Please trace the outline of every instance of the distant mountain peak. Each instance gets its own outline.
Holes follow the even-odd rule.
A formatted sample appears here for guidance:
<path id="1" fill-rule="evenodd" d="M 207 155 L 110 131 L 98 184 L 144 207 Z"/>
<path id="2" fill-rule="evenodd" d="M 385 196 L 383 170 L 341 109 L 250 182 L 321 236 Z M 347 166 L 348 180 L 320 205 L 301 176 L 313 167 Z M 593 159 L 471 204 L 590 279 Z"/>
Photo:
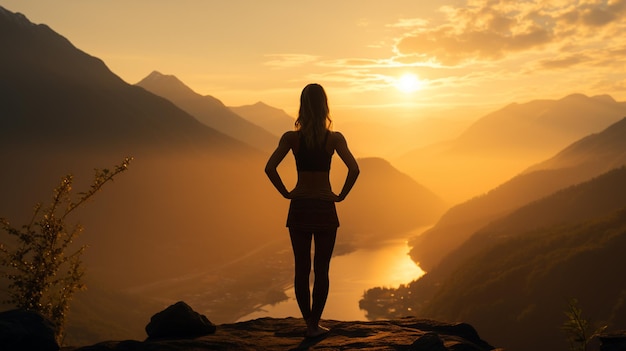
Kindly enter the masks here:
<path id="1" fill-rule="evenodd" d="M 168 91 L 169 93 L 180 94 L 186 96 L 201 96 L 194 91 L 174 75 L 167 75 L 163 74 L 156 70 L 154 70 L 147 76 L 135 85 L 152 88 L 147 90 L 155 90 L 161 92 Z"/>
<path id="2" fill-rule="evenodd" d="M 601 103 L 607 105 L 607 104 L 612 105 L 616 105 L 621 104 L 616 100 L 612 96 L 608 94 L 604 94 L 592 96 L 590 96 L 580 93 L 573 93 L 562 98 L 556 101 L 558 102 L 569 103 L 594 103 L 596 104 Z"/>
<path id="3" fill-rule="evenodd" d="M 230 108 L 239 110 L 246 109 L 252 109 L 266 111 L 270 111 L 273 113 L 279 113 L 283 114 L 291 119 L 291 118 L 283 109 L 272 106 L 264 102 L 260 101 L 250 105 L 245 105 L 233 107 Z"/>
<path id="4" fill-rule="evenodd" d="M 603 95 L 597 95 L 592 97 L 593 99 L 606 102 L 612 103 L 616 103 L 617 102 L 611 95 L 605 94 L 601 94 Z"/>
<path id="5" fill-rule="evenodd" d="M 154 70 L 140 82 L 150 83 L 155 84 L 155 83 L 160 84 L 172 84 L 192 90 L 184 84 L 180 79 L 173 75 L 169 75 L 163 74 L 156 70 Z"/>
<path id="6" fill-rule="evenodd" d="M 169 77 L 175 77 L 172 75 L 165 75 L 160 72 L 156 70 L 153 70 L 146 78 L 145 76 L 144 80 L 145 80 L 164 79 L 162 78 Z"/>
<path id="7" fill-rule="evenodd" d="M 566 101 L 564 102 L 570 101 L 583 100 L 587 100 L 591 99 L 590 97 L 584 94 L 580 93 L 573 93 L 566 96 L 559 100 L 557 101 Z"/>
<path id="8" fill-rule="evenodd" d="M 0 35 L 5 36 L 13 37 L 16 32 L 23 33 L 40 33 L 42 30 L 48 34 L 53 33 L 58 36 L 50 27 L 44 24 L 36 24 L 30 21 L 24 14 L 17 12 L 13 12 L 1 6 L 0 7 Z M 60 36 L 64 41 L 68 40 Z"/>
<path id="9" fill-rule="evenodd" d="M 1 6 L 0 7 L 0 18 L 4 21 L 9 21 L 14 24 L 16 24 L 22 27 L 32 27 L 36 25 L 28 20 L 26 16 L 20 13 L 15 13 L 8 10 Z"/>

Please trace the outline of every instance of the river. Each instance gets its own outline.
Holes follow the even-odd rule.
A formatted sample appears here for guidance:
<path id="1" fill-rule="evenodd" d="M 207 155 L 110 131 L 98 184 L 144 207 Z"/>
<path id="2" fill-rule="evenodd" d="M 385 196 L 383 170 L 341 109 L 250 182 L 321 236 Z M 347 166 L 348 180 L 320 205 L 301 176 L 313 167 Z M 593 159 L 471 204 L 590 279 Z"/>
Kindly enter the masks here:
<path id="1" fill-rule="evenodd" d="M 330 290 L 323 318 L 339 320 L 367 320 L 364 310 L 359 309 L 359 301 L 366 290 L 377 286 L 394 287 L 411 282 L 423 275 L 423 271 L 408 256 L 409 248 L 405 240 L 384 243 L 375 248 L 368 248 L 360 249 L 345 255 L 333 257 L 330 270 Z M 265 317 L 283 318 L 288 317 L 301 317 L 295 298 L 293 287 L 286 289 L 287 300 L 274 305 L 262 305 L 258 310 L 239 319 L 242 321 Z"/>

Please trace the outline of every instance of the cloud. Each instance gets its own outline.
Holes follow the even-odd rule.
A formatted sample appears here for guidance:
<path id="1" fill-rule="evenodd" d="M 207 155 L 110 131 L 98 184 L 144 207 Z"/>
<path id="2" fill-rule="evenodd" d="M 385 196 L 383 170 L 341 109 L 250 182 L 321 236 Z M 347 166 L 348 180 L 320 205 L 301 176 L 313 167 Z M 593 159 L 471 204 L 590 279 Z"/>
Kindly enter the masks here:
<path id="1" fill-rule="evenodd" d="M 298 67 L 315 62 L 319 59 L 319 56 L 303 54 L 271 54 L 265 56 L 271 58 L 263 64 L 277 69 L 282 68 L 291 68 Z"/>
<path id="2" fill-rule="evenodd" d="M 388 25 L 388 27 L 395 28 L 405 28 L 424 27 L 428 25 L 429 21 L 425 19 L 417 18 L 402 18 L 404 19 L 399 19 L 396 23 Z"/>
<path id="3" fill-rule="evenodd" d="M 626 0 L 581 0 L 576 3 L 569 1 L 552 1 L 470 0 L 466 7 L 443 7 L 439 10 L 444 14 L 445 21 L 435 26 L 427 26 L 427 22 L 416 20 L 403 20 L 399 25 L 410 23 L 414 25 L 411 32 L 405 34 L 396 42 L 396 52 L 401 56 L 410 56 L 419 60 L 439 62 L 444 65 L 459 65 L 467 62 L 500 60 L 514 53 L 544 50 L 552 45 L 561 45 L 581 39 L 597 41 L 610 30 L 616 39 L 626 32 L 622 24 L 626 16 Z M 546 62 L 546 67 L 551 67 L 550 63 Z"/>
<path id="4" fill-rule="evenodd" d="M 387 66 L 386 60 L 380 60 L 365 58 L 345 58 L 343 59 L 339 59 L 327 60 L 320 63 L 320 65 L 328 67 L 357 67 L 364 68 L 383 67 Z"/>
<path id="5" fill-rule="evenodd" d="M 574 54 L 572 55 L 568 55 L 564 57 L 553 58 L 547 59 L 540 61 L 540 67 L 548 69 L 558 69 L 567 68 L 589 60 L 590 59 L 586 55 L 578 54 Z"/>
<path id="6" fill-rule="evenodd" d="M 625 46 L 621 46 L 621 47 L 609 50 L 609 54 L 612 56 L 626 57 L 626 44 Z"/>

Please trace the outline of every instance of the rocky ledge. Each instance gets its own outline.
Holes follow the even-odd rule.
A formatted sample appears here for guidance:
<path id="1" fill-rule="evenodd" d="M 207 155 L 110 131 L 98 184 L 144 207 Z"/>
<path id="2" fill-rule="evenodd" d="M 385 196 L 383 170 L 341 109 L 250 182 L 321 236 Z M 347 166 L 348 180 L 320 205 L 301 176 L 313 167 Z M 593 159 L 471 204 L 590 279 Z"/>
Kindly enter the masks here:
<path id="1" fill-rule="evenodd" d="M 213 334 L 193 338 L 161 339 L 149 339 L 145 341 L 111 341 L 74 349 L 66 348 L 65 350 L 80 351 L 131 350 L 135 351 L 176 350 L 192 350 L 196 351 L 211 350 L 265 350 L 269 351 L 278 350 L 388 350 L 443 351 L 453 350 L 479 351 L 494 350 L 493 346 L 482 340 L 472 326 L 465 324 L 448 324 L 414 318 L 380 321 L 346 321 L 325 320 L 324 325 L 330 328 L 330 332 L 325 336 L 313 339 L 304 338 L 305 325 L 302 319 L 291 318 L 277 319 L 272 317 L 253 320 L 231 324 L 218 325 Z"/>
<path id="2" fill-rule="evenodd" d="M 331 329 L 326 335 L 315 338 L 304 338 L 305 324 L 302 318 L 262 318 L 238 323 L 215 325 L 204 316 L 196 312 L 184 302 L 180 301 L 153 316 L 146 327 L 147 339 L 143 341 L 130 340 L 101 342 L 91 346 L 71 347 L 63 347 L 62 351 L 176 351 L 191 350 L 195 351 L 214 350 L 260 351 L 309 350 L 402 350 L 429 351 L 481 351 L 494 350 L 493 346 L 481 339 L 475 329 L 470 325 L 465 323 L 451 324 L 410 317 L 394 320 L 368 321 L 348 321 L 324 320 L 323 325 Z M 60 350 L 55 340 L 51 323 L 36 312 L 14 310 L 0 313 L 0 349 L 6 351 L 30 350 L 55 351 Z"/>

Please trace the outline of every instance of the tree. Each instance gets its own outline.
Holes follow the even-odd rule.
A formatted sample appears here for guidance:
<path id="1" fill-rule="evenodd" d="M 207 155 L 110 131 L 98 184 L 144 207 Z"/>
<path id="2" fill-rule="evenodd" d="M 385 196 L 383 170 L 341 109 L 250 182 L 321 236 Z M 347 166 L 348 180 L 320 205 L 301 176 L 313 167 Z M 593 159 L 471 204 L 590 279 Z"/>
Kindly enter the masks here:
<path id="1" fill-rule="evenodd" d="M 98 192 L 104 184 L 113 181 L 114 177 L 127 169 L 132 158 L 126 158 L 112 171 L 105 169 L 96 169 L 93 183 L 86 192 L 80 192 L 76 198 L 72 194 L 73 175 L 69 174 L 62 178 L 60 183 L 54 190 L 51 204 L 44 208 L 41 203 L 36 204 L 33 215 L 29 223 L 20 227 L 15 227 L 5 218 L 0 218 L 0 229 L 9 235 L 0 237 L 0 276 L 8 280 L 9 299 L 5 302 L 11 304 L 20 309 L 37 311 L 55 324 L 57 340 L 61 341 L 64 336 L 64 327 L 66 315 L 69 310 L 69 304 L 75 292 L 84 288 L 82 281 L 84 273 L 81 258 L 85 245 L 77 249 L 71 245 L 84 229 L 80 224 L 69 226 L 66 222 L 68 216 Z"/>

